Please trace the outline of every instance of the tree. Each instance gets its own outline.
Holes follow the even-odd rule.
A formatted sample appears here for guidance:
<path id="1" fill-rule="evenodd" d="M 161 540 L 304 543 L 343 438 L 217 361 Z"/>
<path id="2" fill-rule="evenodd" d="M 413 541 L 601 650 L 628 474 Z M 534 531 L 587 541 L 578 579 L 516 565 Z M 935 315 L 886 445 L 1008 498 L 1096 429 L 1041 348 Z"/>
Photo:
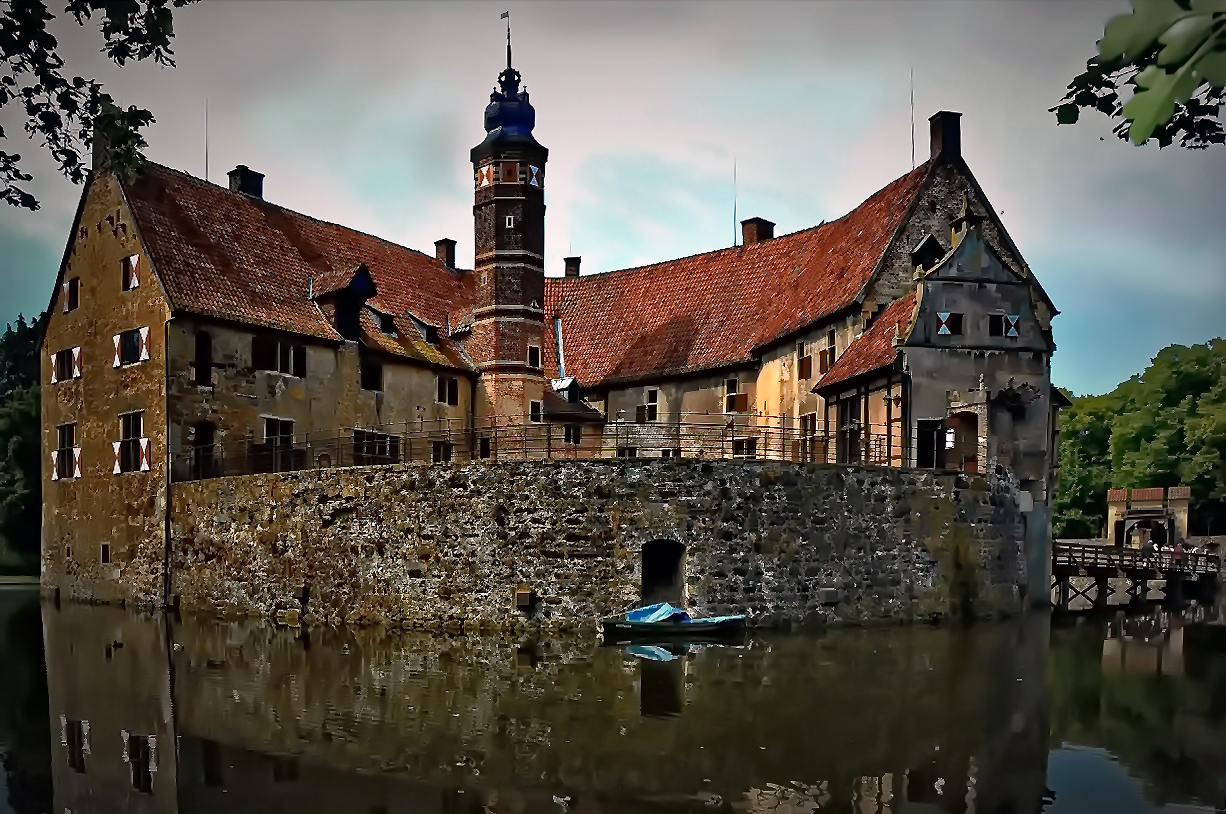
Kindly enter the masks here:
<path id="1" fill-rule="evenodd" d="M 6 559 L 17 559 L 29 564 L 37 563 L 40 549 L 41 521 L 41 418 L 38 384 L 31 384 L 16 390 L 0 403 L 0 539 L 9 555 Z"/>
<path id="2" fill-rule="evenodd" d="M 1095 536 L 1102 532 L 1107 488 L 1191 486 L 1192 514 L 1189 531 L 1193 534 L 1226 533 L 1226 339 L 1217 339 L 1190 347 L 1172 345 L 1159 352 L 1142 374 L 1134 376 L 1105 396 L 1077 398 L 1061 418 L 1060 482 L 1054 505 L 1054 530 L 1058 536 Z"/>
<path id="3" fill-rule="evenodd" d="M 1086 71 L 1071 80 L 1061 103 L 1049 110 L 1056 112 L 1058 125 L 1077 123 L 1081 109 L 1096 109 L 1117 123 L 1112 132 L 1139 145 L 1154 137 L 1162 148 L 1178 140 L 1182 147 L 1197 149 L 1226 142 L 1226 134 L 1217 116 L 1226 96 L 1226 0 L 1133 0 L 1133 13 L 1114 17 L 1107 24 L 1096 55 L 1087 61 Z M 1129 99 L 1122 102 L 1119 95 L 1126 86 L 1133 91 Z"/>
<path id="4" fill-rule="evenodd" d="M 47 27 L 57 17 L 47 10 L 47 0 L 8 0 L 0 17 L 0 50 L 6 66 L 0 77 L 0 111 L 11 103 L 21 103 L 25 113 L 25 132 L 53 155 L 61 173 L 74 183 L 82 183 L 90 167 L 81 157 L 97 138 L 102 168 L 130 179 L 139 166 L 146 143 L 139 130 L 154 121 L 151 112 L 131 105 L 125 111 L 105 92 L 98 81 L 77 76 L 69 78 L 63 73 L 64 61 L 57 52 L 58 42 Z M 103 52 L 118 66 L 151 58 L 160 65 L 173 66 L 172 10 L 196 0 L 68 0 L 64 15 L 70 15 L 82 26 L 100 11 L 100 29 L 104 38 Z M 36 210 L 39 205 L 34 196 L 18 185 L 32 180 L 32 176 L 21 169 L 21 155 L 0 150 L 0 196 L 8 204 Z M 0 127 L 0 144 L 9 137 Z"/>

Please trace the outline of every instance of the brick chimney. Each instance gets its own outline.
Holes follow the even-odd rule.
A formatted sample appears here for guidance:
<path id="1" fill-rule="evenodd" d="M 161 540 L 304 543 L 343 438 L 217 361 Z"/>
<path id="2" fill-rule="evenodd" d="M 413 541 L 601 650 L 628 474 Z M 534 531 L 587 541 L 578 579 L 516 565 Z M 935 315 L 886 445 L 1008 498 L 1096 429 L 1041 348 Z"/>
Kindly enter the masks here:
<path id="1" fill-rule="evenodd" d="M 564 257 L 565 277 L 580 277 L 580 270 L 581 256 Z"/>
<path id="2" fill-rule="evenodd" d="M 228 172 L 229 186 L 230 191 L 243 193 L 252 197 L 262 199 L 262 186 L 264 175 L 250 169 L 245 165 L 237 165 L 234 169 Z"/>
<path id="3" fill-rule="evenodd" d="M 436 259 L 448 268 L 455 269 L 455 257 L 456 241 L 448 238 L 445 238 L 435 241 Z"/>
<path id="4" fill-rule="evenodd" d="M 941 156 L 948 158 L 955 158 L 960 156 L 960 121 L 961 113 L 948 111 L 939 111 L 930 117 L 931 158 L 935 159 Z"/>
<path id="5" fill-rule="evenodd" d="M 773 238 L 775 223 L 759 217 L 754 217 L 741 221 L 742 231 L 742 241 L 744 245 L 762 242 Z"/>

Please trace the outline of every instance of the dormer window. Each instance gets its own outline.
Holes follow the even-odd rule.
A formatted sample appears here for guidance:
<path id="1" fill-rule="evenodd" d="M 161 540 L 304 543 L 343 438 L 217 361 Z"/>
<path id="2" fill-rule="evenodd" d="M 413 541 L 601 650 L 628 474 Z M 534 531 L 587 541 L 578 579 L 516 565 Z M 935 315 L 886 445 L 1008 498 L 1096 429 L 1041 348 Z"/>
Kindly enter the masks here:
<path id="1" fill-rule="evenodd" d="M 937 334 L 941 336 L 959 336 L 963 335 L 963 314 L 955 312 L 937 312 L 937 321 L 938 327 Z"/>
<path id="2" fill-rule="evenodd" d="M 997 337 L 1018 338 L 1018 331 L 1019 315 L 991 314 L 989 317 L 989 336 Z"/>
<path id="3" fill-rule="evenodd" d="M 434 326 L 426 325 L 424 326 L 423 335 L 425 340 L 428 344 L 435 345 L 439 344 L 439 335 L 438 328 Z"/>
<path id="4" fill-rule="evenodd" d="M 380 328 L 383 333 L 392 337 L 396 337 L 397 335 L 394 319 L 392 315 L 376 312 Z"/>

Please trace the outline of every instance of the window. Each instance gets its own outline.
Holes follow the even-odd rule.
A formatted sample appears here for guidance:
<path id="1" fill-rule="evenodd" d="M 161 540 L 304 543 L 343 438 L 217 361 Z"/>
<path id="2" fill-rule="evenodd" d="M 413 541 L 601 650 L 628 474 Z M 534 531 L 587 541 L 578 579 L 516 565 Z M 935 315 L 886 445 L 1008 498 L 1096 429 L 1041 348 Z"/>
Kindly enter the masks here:
<path id="1" fill-rule="evenodd" d="M 959 336 L 963 335 L 963 314 L 954 312 L 937 312 L 938 324 L 938 335 L 947 336 Z"/>
<path id="2" fill-rule="evenodd" d="M 362 359 L 360 362 L 360 371 L 361 389 L 371 391 L 379 391 L 383 390 L 383 366 L 380 362 L 370 359 Z"/>
<path id="3" fill-rule="evenodd" d="M 67 313 L 78 308 L 80 304 L 80 279 L 75 277 L 70 279 L 63 284 L 64 298 L 64 312 Z"/>
<path id="4" fill-rule="evenodd" d="M 989 317 L 989 335 L 993 337 L 1002 337 L 1017 338 L 1018 334 L 1018 329 L 1019 315 L 991 314 Z"/>
<path id="5" fill-rule="evenodd" d="M 658 389 L 648 389 L 646 395 L 645 414 L 645 418 L 647 422 L 655 422 L 658 418 Z"/>
<path id="6" fill-rule="evenodd" d="M 203 331 L 198 331 L 195 336 L 194 382 L 197 386 L 212 386 L 212 343 L 210 334 Z"/>
<path id="7" fill-rule="evenodd" d="M 254 370 L 266 370 L 302 378 L 306 377 L 306 346 L 299 344 L 295 344 L 283 339 L 257 334 L 253 337 L 252 366 Z"/>
<path id="8" fill-rule="evenodd" d="M 437 382 L 437 390 L 436 401 L 440 404 L 446 404 L 452 406 L 458 405 L 458 381 L 455 377 L 439 375 Z"/>
<path id="9" fill-rule="evenodd" d="M 622 446 L 617 448 L 617 457 L 624 458 L 633 458 L 637 457 L 637 448 L 632 446 Z"/>
<path id="10" fill-rule="evenodd" d="M 64 349 L 53 354 L 52 383 L 81 377 L 80 355 L 82 350 L 78 347 Z"/>
<path id="11" fill-rule="evenodd" d="M 425 340 L 428 344 L 435 345 L 439 344 L 439 335 L 437 326 L 425 326 L 423 335 Z"/>
<path id="12" fill-rule="evenodd" d="M 393 315 L 378 312 L 374 312 L 378 320 L 381 332 L 389 336 L 396 337 L 397 333 Z"/>
<path id="13" fill-rule="evenodd" d="M 730 378 L 725 380 L 725 413 L 741 413 L 748 412 L 748 393 L 739 392 L 739 380 L 734 378 Z"/>
<path id="14" fill-rule="evenodd" d="M 804 343 L 797 343 L 798 373 L 799 380 L 806 380 L 812 378 L 812 357 L 806 353 L 806 348 Z"/>
<path id="15" fill-rule="evenodd" d="M 102 542 L 100 548 L 100 562 L 103 564 L 111 564 L 111 554 L 109 542 Z"/>
<path id="16" fill-rule="evenodd" d="M 121 440 L 114 443 L 115 459 L 115 474 L 137 471 L 147 471 L 150 467 L 149 440 L 143 436 L 143 412 L 139 411 L 120 415 Z"/>
<path id="17" fill-rule="evenodd" d="M 139 287 L 140 283 L 140 278 L 139 255 L 132 255 L 123 259 L 121 266 L 122 290 L 127 291 Z"/>
<path id="18" fill-rule="evenodd" d="M 515 227 L 516 221 L 515 217 L 512 215 L 507 215 L 505 218 L 505 225 L 507 229 L 512 229 Z"/>
<path id="19" fill-rule="evenodd" d="M 67 747 L 67 758 L 68 766 L 76 773 L 86 773 L 85 755 L 89 752 L 88 735 L 88 722 L 82 721 L 61 719 L 64 724 L 64 737 Z"/>
<path id="20" fill-rule="evenodd" d="M 200 743 L 204 785 L 210 787 L 221 787 L 223 783 L 223 764 L 220 744 L 215 740 L 203 739 Z"/>
<path id="21" fill-rule="evenodd" d="M 733 442 L 733 457 L 756 458 L 756 438 L 747 438 L 745 439 L 735 439 Z"/>
<path id="22" fill-rule="evenodd" d="M 290 420 L 269 417 L 264 418 L 264 442 L 275 447 L 289 447 L 293 445 L 294 429 L 294 422 Z"/>
<path id="23" fill-rule="evenodd" d="M 824 454 L 818 446 L 817 429 L 818 413 L 809 413 L 800 416 L 800 430 L 801 436 L 799 446 L 799 456 L 801 461 L 815 461 L 819 459 L 819 451 L 822 460 L 824 460 Z"/>
<path id="24" fill-rule="evenodd" d="M 527 363 L 530 368 L 539 369 L 541 366 L 541 349 L 539 346 L 529 345 L 527 349 Z"/>
<path id="25" fill-rule="evenodd" d="M 400 438 L 394 435 L 355 429 L 353 432 L 355 464 L 361 466 L 394 463 L 400 461 Z"/>
<path id="26" fill-rule="evenodd" d="M 492 443 L 490 437 L 482 436 L 479 440 L 479 457 L 483 459 L 488 459 L 492 457 Z"/>
<path id="27" fill-rule="evenodd" d="M 564 426 L 564 441 L 566 444 L 581 445 L 581 425 L 568 424 Z"/>
<path id="28" fill-rule="evenodd" d="M 543 413 L 542 402 L 538 401 L 529 401 L 529 421 L 535 423 L 540 423 L 543 419 Z"/>
<path id="29" fill-rule="evenodd" d="M 136 791 L 147 794 L 152 793 L 152 772 L 155 768 L 153 745 L 153 737 L 125 733 L 126 737 L 126 756 L 130 766 L 132 788 Z"/>
<path id="30" fill-rule="evenodd" d="M 273 757 L 273 781 L 276 783 L 296 782 L 299 777 L 299 769 L 298 762 L 295 758 L 287 757 Z"/>
<path id="31" fill-rule="evenodd" d="M 835 331 L 829 330 L 824 341 L 824 345 L 819 352 L 819 374 L 824 374 L 832 367 L 835 361 L 836 357 Z"/>
<path id="32" fill-rule="evenodd" d="M 680 448 L 666 448 L 661 451 L 661 458 L 681 458 L 681 452 Z"/>
<path id="33" fill-rule="evenodd" d="M 517 162 L 509 161 L 503 161 L 500 166 L 500 181 L 503 183 L 518 183 L 519 179 L 519 167 Z"/>
<path id="34" fill-rule="evenodd" d="M 53 470 L 53 479 L 79 477 L 80 451 L 76 445 L 75 428 L 75 422 L 57 426 L 57 448 L 55 452 L 55 464 Z"/>
<path id="35" fill-rule="evenodd" d="M 149 327 L 143 327 L 123 332 L 113 337 L 115 353 L 113 367 L 119 367 L 135 363 L 149 359 Z"/>
<path id="36" fill-rule="evenodd" d="M 451 462 L 453 453 L 453 443 L 445 441 L 434 441 L 432 444 L 432 461 L 436 463 Z"/>

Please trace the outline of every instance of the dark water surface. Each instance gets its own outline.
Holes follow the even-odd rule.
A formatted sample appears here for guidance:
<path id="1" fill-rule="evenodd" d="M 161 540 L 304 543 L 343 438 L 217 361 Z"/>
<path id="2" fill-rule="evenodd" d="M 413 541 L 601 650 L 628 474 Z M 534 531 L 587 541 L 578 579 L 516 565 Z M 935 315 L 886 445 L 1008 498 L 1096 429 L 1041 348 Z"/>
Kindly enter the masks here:
<path id="1" fill-rule="evenodd" d="M 999 812 L 1003 813 L 1226 811 L 1226 632 L 1215 609 L 1054 625 L 1042 617 L 965 629 L 909 627 L 756 637 L 744 648 L 701 648 L 679 654 L 604 648 L 582 641 L 523 643 L 489 639 L 392 637 L 364 631 L 310 633 L 251 622 L 228 624 L 169 620 L 105 608 L 41 605 L 29 590 L 0 589 L 0 812 L 285 812 L 593 814 L 597 812 Z"/>

